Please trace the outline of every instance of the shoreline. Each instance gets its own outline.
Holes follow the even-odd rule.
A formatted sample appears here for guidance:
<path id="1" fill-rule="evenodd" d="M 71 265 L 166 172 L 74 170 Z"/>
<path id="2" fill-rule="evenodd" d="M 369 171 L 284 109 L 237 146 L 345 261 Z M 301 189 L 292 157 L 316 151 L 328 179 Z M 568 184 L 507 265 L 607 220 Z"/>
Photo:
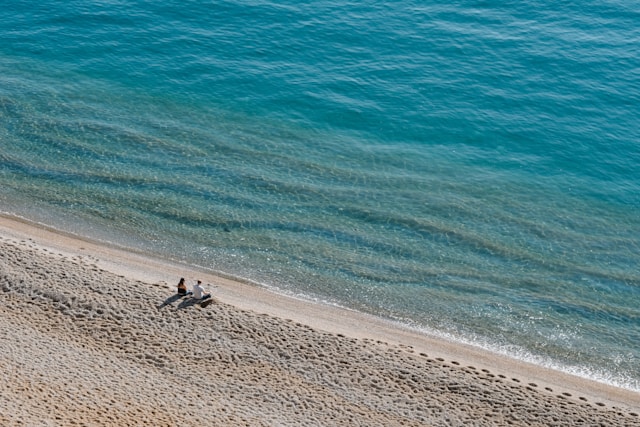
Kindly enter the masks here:
<path id="1" fill-rule="evenodd" d="M 122 279 L 147 285 L 154 299 L 161 302 L 175 293 L 175 285 L 180 277 L 185 277 L 190 285 L 198 278 L 209 285 L 217 304 L 228 306 L 233 310 L 277 319 L 282 323 L 299 325 L 322 334 L 329 334 L 339 340 L 352 340 L 371 345 L 381 345 L 420 358 L 428 358 L 429 362 L 458 375 L 471 370 L 489 376 L 518 389 L 518 393 L 532 392 L 545 398 L 571 402 L 577 407 L 587 406 L 590 410 L 621 414 L 629 425 L 640 424 L 640 393 L 564 373 L 514 359 L 471 346 L 432 337 L 373 316 L 347 309 L 312 302 L 275 293 L 265 288 L 224 277 L 194 267 L 152 257 L 57 231 L 23 219 L 0 214 L 0 237 L 14 244 L 28 244 L 38 251 L 62 257 L 77 259 L 102 271 L 108 272 Z"/>

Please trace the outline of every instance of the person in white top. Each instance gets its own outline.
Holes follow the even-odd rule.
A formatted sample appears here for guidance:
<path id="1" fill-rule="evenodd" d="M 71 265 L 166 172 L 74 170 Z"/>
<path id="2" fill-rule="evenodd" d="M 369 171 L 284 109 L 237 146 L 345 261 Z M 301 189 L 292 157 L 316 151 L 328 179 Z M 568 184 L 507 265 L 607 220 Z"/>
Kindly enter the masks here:
<path id="1" fill-rule="evenodd" d="M 205 292 L 204 288 L 203 288 L 200 280 L 197 280 L 197 284 L 193 287 L 193 297 L 197 299 L 204 300 L 205 300 L 211 297 L 211 293 L 205 293 Z"/>

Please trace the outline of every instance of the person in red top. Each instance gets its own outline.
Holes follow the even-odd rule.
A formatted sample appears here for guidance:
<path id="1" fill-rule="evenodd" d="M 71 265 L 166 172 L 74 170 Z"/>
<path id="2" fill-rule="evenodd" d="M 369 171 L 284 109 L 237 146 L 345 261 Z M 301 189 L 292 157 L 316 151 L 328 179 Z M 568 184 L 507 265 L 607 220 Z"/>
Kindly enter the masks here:
<path id="1" fill-rule="evenodd" d="M 178 291 L 177 291 L 179 295 L 187 296 L 192 294 L 192 292 L 187 290 L 187 287 L 184 278 L 181 278 L 177 286 Z"/>

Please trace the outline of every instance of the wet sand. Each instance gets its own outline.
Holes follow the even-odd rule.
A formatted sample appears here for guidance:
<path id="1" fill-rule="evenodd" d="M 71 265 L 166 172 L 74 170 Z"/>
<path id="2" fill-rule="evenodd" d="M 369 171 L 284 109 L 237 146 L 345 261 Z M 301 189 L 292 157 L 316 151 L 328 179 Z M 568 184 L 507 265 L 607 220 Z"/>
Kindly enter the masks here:
<path id="1" fill-rule="evenodd" d="M 640 426 L 640 394 L 557 372 L 416 332 L 364 314 L 278 295 L 259 287 L 182 265 L 59 233 L 12 218 L 0 217 L 0 426 L 76 425 L 237 426 L 354 426 L 575 425 Z M 200 278 L 214 294 L 214 302 L 205 309 L 191 299 L 175 296 L 175 284 L 184 276 L 190 285 Z"/>

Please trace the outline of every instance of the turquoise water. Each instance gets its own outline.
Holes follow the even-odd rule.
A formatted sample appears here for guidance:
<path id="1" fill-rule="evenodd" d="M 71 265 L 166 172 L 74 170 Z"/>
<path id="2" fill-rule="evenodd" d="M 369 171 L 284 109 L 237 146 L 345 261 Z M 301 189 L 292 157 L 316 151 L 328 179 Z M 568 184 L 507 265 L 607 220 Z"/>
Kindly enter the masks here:
<path id="1" fill-rule="evenodd" d="M 640 390 L 640 129 L 640 59 L 638 55 L 640 8 L 633 2 L 594 0 L 575 5 L 550 2 L 455 2 L 444 5 L 429 1 L 357 2 L 181 1 L 44 1 L 37 5 L 19 0 L 4 6 L 0 19 L 0 210 L 70 231 L 249 279 L 275 290 L 372 313 L 436 334 L 634 390 Z"/>

